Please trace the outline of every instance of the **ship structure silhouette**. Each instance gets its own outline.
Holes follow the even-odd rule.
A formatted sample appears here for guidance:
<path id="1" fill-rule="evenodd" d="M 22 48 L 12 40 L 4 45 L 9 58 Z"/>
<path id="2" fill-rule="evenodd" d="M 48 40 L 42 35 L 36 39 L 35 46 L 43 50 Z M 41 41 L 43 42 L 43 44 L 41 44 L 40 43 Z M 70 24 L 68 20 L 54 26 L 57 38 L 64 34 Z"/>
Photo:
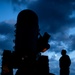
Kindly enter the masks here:
<path id="1" fill-rule="evenodd" d="M 40 52 L 44 52 L 50 48 L 50 44 L 49 46 L 48 41 L 50 37 L 50 36 L 46 31 L 43 36 L 41 35 L 39 31 L 38 18 L 37 14 L 33 11 L 29 9 L 25 9 L 27 10 L 23 10 L 18 14 L 17 19 L 17 21 L 15 25 L 16 30 L 15 31 L 15 38 L 14 42 L 15 44 L 14 48 L 13 46 L 14 50 L 12 53 L 10 50 L 4 50 L 3 54 L 2 63 L 2 70 L 1 75 L 13 75 L 13 68 L 16 69 L 18 69 L 16 73 L 16 75 L 33 75 L 40 74 L 51 75 L 55 75 L 51 73 L 49 73 L 48 60 L 48 56 L 41 55 Z"/>

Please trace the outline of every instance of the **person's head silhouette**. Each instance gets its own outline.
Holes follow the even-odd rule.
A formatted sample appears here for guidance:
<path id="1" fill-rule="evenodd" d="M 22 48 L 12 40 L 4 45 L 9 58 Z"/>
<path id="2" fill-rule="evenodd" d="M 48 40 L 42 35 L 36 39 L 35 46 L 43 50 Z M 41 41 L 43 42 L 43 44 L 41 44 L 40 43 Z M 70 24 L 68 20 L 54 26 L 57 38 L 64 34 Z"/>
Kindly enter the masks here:
<path id="1" fill-rule="evenodd" d="M 67 52 L 65 52 L 67 51 L 63 49 L 61 52 L 62 55 L 66 55 Z"/>

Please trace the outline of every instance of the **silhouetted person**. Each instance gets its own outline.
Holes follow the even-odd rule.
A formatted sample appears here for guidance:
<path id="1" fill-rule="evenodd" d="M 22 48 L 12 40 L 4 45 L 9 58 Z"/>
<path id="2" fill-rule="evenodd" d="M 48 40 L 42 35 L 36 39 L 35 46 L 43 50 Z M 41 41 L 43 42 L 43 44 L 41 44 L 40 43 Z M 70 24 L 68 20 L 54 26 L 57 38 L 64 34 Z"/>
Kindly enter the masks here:
<path id="1" fill-rule="evenodd" d="M 62 55 L 60 59 L 59 60 L 60 71 L 60 75 L 69 75 L 70 71 L 69 70 L 70 64 L 71 66 L 71 61 L 69 56 L 67 55 L 66 54 L 66 50 L 62 50 L 61 53 Z"/>

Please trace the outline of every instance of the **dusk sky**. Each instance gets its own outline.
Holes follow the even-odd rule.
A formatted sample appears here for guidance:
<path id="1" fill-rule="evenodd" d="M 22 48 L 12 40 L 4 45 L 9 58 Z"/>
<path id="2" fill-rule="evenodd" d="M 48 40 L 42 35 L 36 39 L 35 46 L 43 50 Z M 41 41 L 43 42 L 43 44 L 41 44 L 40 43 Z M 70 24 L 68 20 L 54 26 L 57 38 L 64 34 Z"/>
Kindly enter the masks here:
<path id="1" fill-rule="evenodd" d="M 51 45 L 51 48 L 47 51 L 41 54 L 48 55 L 49 58 L 49 62 L 50 72 L 56 74 L 54 75 L 59 75 L 59 59 L 61 55 L 61 51 L 62 49 L 66 49 L 67 50 L 67 54 L 70 56 L 71 60 L 72 64 L 71 62 L 70 73 L 71 71 L 70 75 L 75 75 L 75 0 L 0 0 L 0 54 L 1 54 L 4 49 L 7 49 L 13 51 L 13 47 L 14 45 L 13 41 L 14 37 L 14 26 L 16 22 L 18 13 L 22 10 L 25 9 L 30 9 L 37 13 L 39 20 L 39 24 L 40 32 L 43 36 L 44 32 L 48 32 L 51 36 L 49 40 L 49 44 Z M 0 60 L 1 60 L 1 56 L 0 56 Z"/>

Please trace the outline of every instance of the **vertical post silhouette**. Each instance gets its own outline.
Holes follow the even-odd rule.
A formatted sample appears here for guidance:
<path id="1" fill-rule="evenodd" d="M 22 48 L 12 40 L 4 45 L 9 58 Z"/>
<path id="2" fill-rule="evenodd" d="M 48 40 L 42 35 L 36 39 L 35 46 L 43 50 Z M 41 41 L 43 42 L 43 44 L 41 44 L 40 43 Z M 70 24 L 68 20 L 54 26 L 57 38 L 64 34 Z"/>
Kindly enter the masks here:
<path id="1" fill-rule="evenodd" d="M 66 50 L 63 49 L 61 52 L 61 56 L 62 55 L 60 59 L 59 60 L 60 71 L 60 75 L 69 75 L 70 71 L 69 69 L 70 69 L 71 62 L 70 57 L 65 53 L 67 53 Z"/>

